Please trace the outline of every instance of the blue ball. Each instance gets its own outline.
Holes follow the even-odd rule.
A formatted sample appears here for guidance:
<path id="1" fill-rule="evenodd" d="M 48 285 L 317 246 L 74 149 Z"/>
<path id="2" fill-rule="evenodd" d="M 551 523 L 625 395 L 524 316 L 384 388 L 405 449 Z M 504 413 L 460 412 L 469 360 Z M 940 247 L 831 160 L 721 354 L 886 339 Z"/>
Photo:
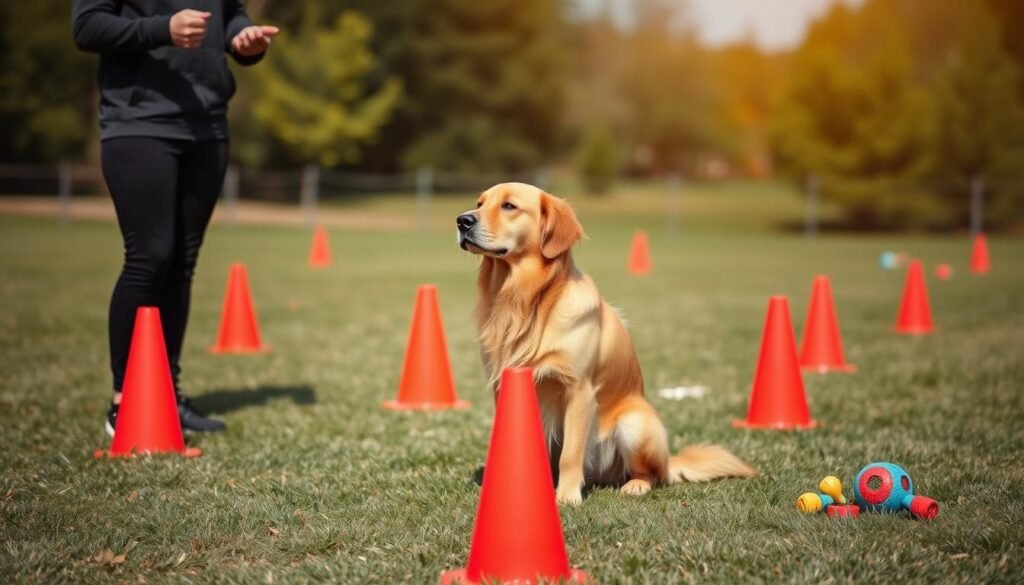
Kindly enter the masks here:
<path id="1" fill-rule="evenodd" d="M 887 462 L 875 462 L 864 467 L 858 474 L 854 483 L 854 496 L 857 503 L 862 509 L 877 512 L 898 512 L 904 509 L 908 509 L 914 493 L 913 484 L 909 474 L 900 466 Z"/>
<path id="2" fill-rule="evenodd" d="M 890 251 L 886 251 L 881 253 L 879 257 L 879 265 L 883 268 L 889 270 L 893 269 L 897 267 L 898 258 L 896 254 Z"/>

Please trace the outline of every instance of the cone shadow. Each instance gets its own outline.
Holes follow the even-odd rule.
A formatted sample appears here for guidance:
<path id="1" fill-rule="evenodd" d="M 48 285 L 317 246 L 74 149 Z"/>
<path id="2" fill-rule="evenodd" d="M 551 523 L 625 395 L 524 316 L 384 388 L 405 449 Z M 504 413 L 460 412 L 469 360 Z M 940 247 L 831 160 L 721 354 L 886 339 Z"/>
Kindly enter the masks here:
<path id="1" fill-rule="evenodd" d="M 201 410 L 211 413 L 221 414 L 256 406 L 267 406 L 272 400 L 285 399 L 291 400 L 294 405 L 311 405 L 316 404 L 316 393 L 311 385 L 299 385 L 297 386 L 262 386 L 254 389 L 250 388 L 238 389 L 218 389 L 193 398 L 194 404 Z"/>

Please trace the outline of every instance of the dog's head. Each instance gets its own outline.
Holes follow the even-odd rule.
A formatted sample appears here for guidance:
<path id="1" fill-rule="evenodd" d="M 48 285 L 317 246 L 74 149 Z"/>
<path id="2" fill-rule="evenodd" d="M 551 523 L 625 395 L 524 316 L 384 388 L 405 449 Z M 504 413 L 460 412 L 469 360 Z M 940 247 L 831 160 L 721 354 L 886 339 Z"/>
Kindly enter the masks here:
<path id="1" fill-rule="evenodd" d="M 539 256 L 549 259 L 554 259 L 564 254 L 584 237 L 582 227 L 568 203 L 533 186 L 521 183 L 502 183 L 480 193 L 476 209 L 460 214 L 457 218 L 459 246 L 472 253 L 503 259 L 511 263 L 526 257 Z"/>

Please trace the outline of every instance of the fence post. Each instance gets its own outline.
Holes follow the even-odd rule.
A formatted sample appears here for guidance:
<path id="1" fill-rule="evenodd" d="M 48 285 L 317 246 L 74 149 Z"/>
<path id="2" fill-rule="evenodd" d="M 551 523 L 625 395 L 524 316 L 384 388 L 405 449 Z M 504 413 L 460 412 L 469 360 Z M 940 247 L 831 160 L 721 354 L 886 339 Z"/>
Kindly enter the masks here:
<path id="1" fill-rule="evenodd" d="M 237 165 L 232 164 L 227 169 L 225 176 L 223 187 L 223 194 L 225 210 L 226 223 L 231 227 L 237 226 L 238 203 L 239 197 L 240 173 Z"/>
<path id="2" fill-rule="evenodd" d="M 417 213 L 420 231 L 424 233 L 428 232 L 430 228 L 431 212 L 431 200 L 433 192 L 434 182 L 434 172 L 432 167 L 426 166 L 417 169 L 416 176 L 416 191 Z"/>
<path id="3" fill-rule="evenodd" d="M 679 236 L 681 221 L 681 190 L 682 181 L 681 176 L 677 171 L 668 177 L 667 184 L 667 228 L 669 236 L 673 238 Z"/>
<path id="4" fill-rule="evenodd" d="M 971 181 L 970 189 L 971 193 L 970 210 L 970 229 L 973 236 L 983 231 L 984 196 L 986 187 L 984 177 L 980 174 L 974 176 Z"/>
<path id="5" fill-rule="evenodd" d="M 59 163 L 58 170 L 58 203 L 59 207 L 58 216 L 60 225 L 66 225 L 71 220 L 72 177 L 73 169 L 71 162 L 63 160 Z"/>
<path id="6" fill-rule="evenodd" d="M 819 193 L 820 183 L 817 175 L 812 173 L 807 178 L 806 184 L 805 237 L 812 239 L 817 237 L 819 229 L 818 222 Z"/>
<path id="7" fill-rule="evenodd" d="M 309 164 L 304 167 L 302 175 L 300 197 L 300 204 L 302 209 L 305 222 L 308 227 L 312 227 L 315 223 L 316 219 L 316 214 L 319 196 L 319 167 L 315 164 Z"/>

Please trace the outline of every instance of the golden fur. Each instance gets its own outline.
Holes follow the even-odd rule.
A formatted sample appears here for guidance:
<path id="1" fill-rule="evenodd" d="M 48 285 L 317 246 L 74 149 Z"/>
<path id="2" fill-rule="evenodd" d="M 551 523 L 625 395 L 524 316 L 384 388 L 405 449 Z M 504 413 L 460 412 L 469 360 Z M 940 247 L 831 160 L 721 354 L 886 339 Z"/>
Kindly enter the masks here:
<path id="1" fill-rule="evenodd" d="M 460 246 L 483 257 L 478 276 L 479 301 L 476 310 L 483 363 L 495 392 L 502 369 L 522 365 L 533 368 L 551 459 L 557 459 L 558 483 L 556 493 L 558 503 L 581 503 L 584 484 L 621 485 L 621 492 L 641 496 L 657 484 L 708 480 L 721 477 L 756 475 L 756 471 L 720 446 L 694 445 L 670 457 L 665 427 L 644 396 L 643 378 L 632 342 L 618 313 L 602 299 L 593 281 L 574 265 L 571 248 L 583 238 L 583 230 L 567 202 L 524 183 L 507 183 L 494 186 L 480 195 L 477 208 L 459 217 L 473 225 L 468 229 L 460 223 Z"/>

